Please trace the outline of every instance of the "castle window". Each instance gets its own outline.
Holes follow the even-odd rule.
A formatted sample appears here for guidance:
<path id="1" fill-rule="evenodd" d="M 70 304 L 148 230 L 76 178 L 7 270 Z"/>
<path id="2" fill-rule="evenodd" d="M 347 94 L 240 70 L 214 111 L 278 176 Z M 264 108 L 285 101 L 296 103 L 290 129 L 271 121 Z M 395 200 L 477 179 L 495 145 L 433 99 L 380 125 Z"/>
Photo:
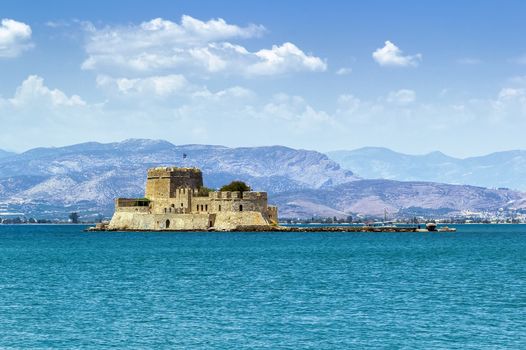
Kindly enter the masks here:
<path id="1" fill-rule="evenodd" d="M 181 207 L 183 207 L 183 203 L 181 203 Z"/>
<path id="2" fill-rule="evenodd" d="M 167 208 L 164 208 L 164 212 L 167 213 Z"/>
<path id="3" fill-rule="evenodd" d="M 243 205 L 239 205 L 239 211 L 243 211 Z"/>
<path id="4" fill-rule="evenodd" d="M 165 228 L 169 228 L 170 224 L 170 220 L 166 220 L 165 224 Z"/>
<path id="5" fill-rule="evenodd" d="M 174 208 L 175 206 L 175 204 L 172 204 L 171 207 Z"/>
<path id="6" fill-rule="evenodd" d="M 205 205 L 205 211 L 208 211 L 208 205 Z"/>
<path id="7" fill-rule="evenodd" d="M 221 211 L 221 205 L 218 206 L 218 211 Z"/>
<path id="8" fill-rule="evenodd" d="M 196 205 L 196 210 L 199 211 L 199 205 Z"/>

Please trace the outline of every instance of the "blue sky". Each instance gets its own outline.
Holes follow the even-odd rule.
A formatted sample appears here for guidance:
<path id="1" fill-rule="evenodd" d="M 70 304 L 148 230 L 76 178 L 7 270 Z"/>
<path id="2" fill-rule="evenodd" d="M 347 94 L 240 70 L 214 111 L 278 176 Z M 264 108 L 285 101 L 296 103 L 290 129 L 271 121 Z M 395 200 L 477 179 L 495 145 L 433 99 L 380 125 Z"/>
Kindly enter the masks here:
<path id="1" fill-rule="evenodd" d="M 526 33 L 523 22 L 526 5 L 523 1 L 149 1 L 7 1 L 0 6 L 0 122 L 2 126 L 0 148 L 18 151 L 40 146 L 58 146 L 87 141 L 111 142 L 129 138 L 161 138 L 177 144 L 200 143 L 234 146 L 282 145 L 323 151 L 371 146 L 382 146 L 409 153 L 424 153 L 435 150 L 462 157 L 509 149 L 526 148 L 523 132 L 526 126 Z"/>

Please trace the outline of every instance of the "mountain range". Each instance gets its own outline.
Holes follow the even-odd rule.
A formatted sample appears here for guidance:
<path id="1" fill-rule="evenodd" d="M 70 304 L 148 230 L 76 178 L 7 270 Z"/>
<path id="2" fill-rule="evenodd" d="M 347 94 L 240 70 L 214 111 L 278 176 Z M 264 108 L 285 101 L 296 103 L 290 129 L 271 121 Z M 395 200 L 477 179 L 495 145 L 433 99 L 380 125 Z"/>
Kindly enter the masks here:
<path id="1" fill-rule="evenodd" d="M 365 178 L 374 179 L 388 179 L 402 181 L 428 181 L 444 183 L 473 185 L 494 188 L 502 187 L 526 191 L 526 151 L 517 150 L 494 153 L 484 156 L 461 159 L 448 156 L 440 152 L 434 152 L 423 155 L 410 155 L 396 152 L 385 148 L 367 147 L 354 150 L 328 152 L 327 155 L 346 169 L 351 169 L 357 174 Z"/>
<path id="2" fill-rule="evenodd" d="M 213 145 L 175 145 L 164 140 L 131 139 L 125 141 L 105 144 L 92 142 L 57 148 L 37 148 L 18 154 L 7 154 L 0 158 L 0 210 L 21 212 L 34 217 L 63 217 L 69 212 L 78 210 L 84 218 L 102 215 L 108 217 L 113 212 L 113 198 L 143 196 L 147 169 L 156 166 L 195 166 L 203 170 L 205 186 L 217 188 L 233 180 L 241 180 L 248 183 L 255 189 L 269 192 L 270 203 L 279 204 L 281 217 L 337 216 L 342 217 L 353 214 L 383 215 L 384 211 L 403 214 L 424 213 L 440 214 L 457 213 L 463 210 L 490 211 L 511 207 L 523 208 L 525 195 L 518 191 L 503 189 L 493 189 L 464 185 L 448 185 L 434 182 L 414 181 L 395 181 L 387 179 L 370 180 L 366 165 L 360 163 L 358 156 L 344 157 L 346 170 L 336 161 L 343 153 L 329 153 L 330 157 L 319 152 L 278 146 L 232 148 Z M 435 164 L 448 157 L 438 154 L 425 156 L 429 164 Z M 412 164 L 410 156 L 401 160 L 409 167 L 421 168 Z M 362 152 L 363 162 L 371 161 L 372 157 L 368 157 Z M 350 167 L 351 162 L 356 162 L 357 173 Z M 432 180 L 433 171 L 427 170 L 430 177 L 425 180 Z"/>
<path id="3" fill-rule="evenodd" d="M 495 213 L 502 208 L 524 209 L 526 204 L 524 193 L 506 189 L 489 189 L 481 187 L 462 185 L 454 185 L 426 182 L 416 182 L 412 181 L 404 182 L 389 180 L 360 180 L 339 185 L 323 190 L 306 190 L 289 192 L 276 195 L 273 199 L 278 205 L 280 209 L 280 214 L 284 217 L 308 217 L 312 216 L 325 217 L 344 217 L 350 214 L 361 214 L 367 216 L 383 217 L 386 211 L 392 219 L 395 213 L 398 217 L 409 217 L 424 215 L 430 215 L 436 217 L 452 216 L 468 211 Z"/>
<path id="4" fill-rule="evenodd" d="M 111 214 L 114 198 L 143 196 L 147 168 L 166 165 L 195 166 L 203 169 L 205 186 L 217 188 L 235 179 L 245 181 L 255 189 L 265 190 L 272 194 L 305 189 L 321 189 L 357 180 L 351 171 L 345 170 L 325 155 L 314 151 L 298 150 L 280 146 L 244 148 L 233 148 L 209 145 L 187 145 L 177 146 L 162 140 L 131 139 L 121 142 L 104 144 L 93 142 L 57 148 L 36 148 L 23 153 L 0 158 L 0 202 L 18 211 L 35 215 L 50 214 L 66 210 L 79 210 L 85 212 Z"/>

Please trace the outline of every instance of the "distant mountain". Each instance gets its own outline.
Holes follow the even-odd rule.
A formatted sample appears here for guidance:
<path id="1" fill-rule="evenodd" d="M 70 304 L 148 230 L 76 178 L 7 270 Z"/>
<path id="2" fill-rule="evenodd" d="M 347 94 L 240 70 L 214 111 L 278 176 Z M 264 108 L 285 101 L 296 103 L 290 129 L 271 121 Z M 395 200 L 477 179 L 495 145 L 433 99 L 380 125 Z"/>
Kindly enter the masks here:
<path id="1" fill-rule="evenodd" d="M 203 145 L 190 145 L 176 146 L 166 141 L 134 139 L 116 143 L 103 144 L 92 142 L 57 148 L 36 148 L 23 153 L 0 159 L 0 202 L 27 213 L 41 214 L 45 212 L 51 215 L 57 211 L 77 210 L 110 214 L 113 207 L 113 199 L 118 196 L 124 197 L 143 196 L 146 170 L 151 167 L 164 165 L 195 166 L 203 169 L 205 185 L 216 188 L 235 179 L 246 181 L 255 189 L 267 191 L 272 194 L 285 191 L 324 188 L 356 180 L 352 172 L 343 169 L 325 155 L 314 151 L 298 150 L 280 146 L 243 148 Z"/>
<path id="2" fill-rule="evenodd" d="M 108 216 L 113 212 L 113 200 L 117 197 L 143 196 L 147 168 L 166 165 L 199 167 L 203 170 L 205 185 L 216 188 L 235 179 L 246 181 L 255 189 L 269 192 L 271 203 L 279 205 L 281 217 L 344 216 L 353 213 L 383 215 L 384 209 L 393 214 L 432 213 L 442 214 L 458 212 L 462 210 L 495 210 L 509 207 L 526 208 L 525 194 L 509 190 L 491 190 L 479 187 L 447 185 L 429 182 L 405 182 L 385 180 L 362 180 L 325 155 L 314 151 L 293 149 L 281 146 L 232 148 L 209 145 L 176 145 L 160 140 L 131 139 L 121 142 L 104 144 L 93 142 L 57 148 L 38 148 L 0 158 L 0 211 L 21 212 L 37 218 L 67 216 L 68 212 L 79 211 L 84 218 L 101 214 Z M 407 156 L 384 150 L 370 149 L 361 151 L 361 158 L 355 156 L 357 168 L 367 176 L 367 161 L 376 158 L 380 164 L 389 164 L 379 176 L 401 176 L 393 170 L 397 161 L 417 171 L 421 167 L 412 160 L 417 156 Z M 438 153 L 422 156 L 434 170 L 428 172 L 429 177 L 440 169 L 456 169 L 457 160 Z"/>
<path id="3" fill-rule="evenodd" d="M 14 155 L 15 155 L 15 153 L 7 151 L 0 149 L 0 158 L 3 158 L 8 157 Z"/>
<path id="4" fill-rule="evenodd" d="M 450 157 L 439 152 L 435 152 L 423 155 L 409 155 L 395 152 L 389 149 L 368 147 L 350 151 L 337 151 L 326 153 L 329 157 L 347 169 L 352 169 L 356 174 L 365 178 L 378 178 L 405 181 L 428 181 L 455 184 L 465 184 L 495 188 L 503 187 L 526 191 L 526 151 L 519 150 L 495 153 L 484 156 L 461 159 Z"/>
<path id="5" fill-rule="evenodd" d="M 453 185 L 425 182 L 403 182 L 388 180 L 360 180 L 324 189 L 295 191 L 279 194 L 273 198 L 280 208 L 280 216 L 288 218 L 318 216 L 326 217 L 330 216 L 344 217 L 352 213 L 370 215 L 383 216 L 385 209 L 390 215 L 409 216 L 424 214 L 436 214 L 441 216 L 452 214 L 457 214 L 462 211 L 489 211 L 494 212 L 504 207 L 525 208 L 524 194 L 516 191 L 508 190 L 495 190 L 479 187 L 460 185 Z"/>

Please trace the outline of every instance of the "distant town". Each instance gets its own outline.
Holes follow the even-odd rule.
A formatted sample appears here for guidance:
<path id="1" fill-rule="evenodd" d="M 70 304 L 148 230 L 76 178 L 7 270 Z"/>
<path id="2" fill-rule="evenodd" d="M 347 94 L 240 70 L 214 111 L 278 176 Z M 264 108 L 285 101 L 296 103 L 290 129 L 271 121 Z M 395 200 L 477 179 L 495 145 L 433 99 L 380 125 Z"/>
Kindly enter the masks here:
<path id="1" fill-rule="evenodd" d="M 386 222 L 396 224 L 416 224 L 430 222 L 449 224 L 526 224 L 526 210 L 512 210 L 502 208 L 495 212 L 481 212 L 467 211 L 452 215 L 435 215 L 423 213 L 415 213 L 409 216 L 407 211 L 401 214 L 387 214 L 383 216 L 366 215 L 356 214 L 343 217 L 313 216 L 309 218 L 294 218 L 286 217 L 280 218 L 280 223 L 287 224 L 365 224 L 384 223 Z M 110 217 L 102 214 L 94 215 L 90 213 L 86 216 L 82 216 L 82 212 L 77 212 L 65 213 L 61 215 L 56 214 L 56 217 L 50 217 L 40 218 L 24 215 L 24 213 L 19 213 L 0 211 L 0 224 L 92 224 L 109 221 Z"/>

